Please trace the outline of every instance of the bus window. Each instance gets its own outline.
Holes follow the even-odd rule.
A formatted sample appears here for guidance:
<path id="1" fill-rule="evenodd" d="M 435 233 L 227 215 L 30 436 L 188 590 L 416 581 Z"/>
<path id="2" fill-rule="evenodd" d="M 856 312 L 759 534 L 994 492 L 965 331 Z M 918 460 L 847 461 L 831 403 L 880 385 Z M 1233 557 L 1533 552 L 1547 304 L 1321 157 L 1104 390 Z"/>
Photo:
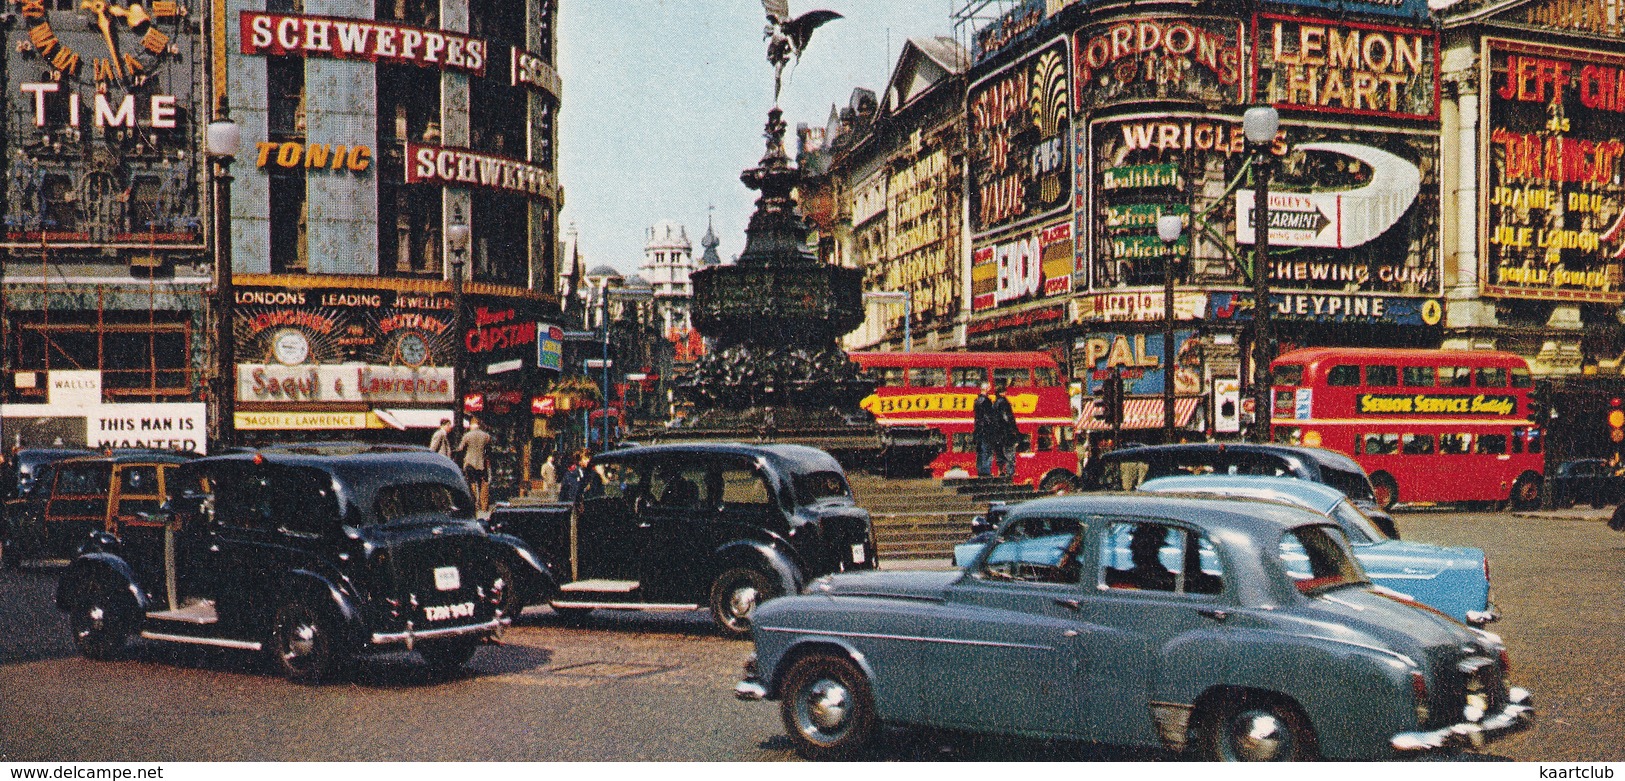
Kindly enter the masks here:
<path id="1" fill-rule="evenodd" d="M 1361 437 L 1359 443 L 1361 452 L 1366 455 L 1386 455 L 1395 453 L 1398 449 L 1399 443 L 1398 434 L 1366 434 Z"/>
<path id="2" fill-rule="evenodd" d="M 947 370 L 942 367 L 916 367 L 909 370 L 909 384 L 914 387 L 947 387 Z"/>
<path id="3" fill-rule="evenodd" d="M 1468 387 L 1470 383 L 1471 370 L 1466 367 L 1440 367 L 1439 372 L 1439 385 L 1449 387 Z"/>
<path id="4" fill-rule="evenodd" d="M 1522 433 L 1522 430 L 1515 430 L 1509 440 L 1510 449 L 1513 454 L 1522 454 L 1524 451 L 1525 438 Z"/>
<path id="5" fill-rule="evenodd" d="M 1378 365 L 1366 366 L 1366 385 L 1378 387 L 1390 387 L 1398 385 L 1398 372 L 1395 366 Z"/>
<path id="6" fill-rule="evenodd" d="M 1438 441 L 1438 446 L 1440 454 L 1467 454 L 1471 452 L 1472 434 L 1461 434 L 1440 434 Z"/>
<path id="7" fill-rule="evenodd" d="M 1302 385 L 1304 367 L 1299 364 L 1282 364 L 1274 367 L 1272 371 L 1272 385 Z"/>
<path id="8" fill-rule="evenodd" d="M 1031 374 L 1029 369 L 1024 367 L 1017 368 L 993 368 L 994 383 L 1002 387 L 1025 386 L 1031 386 Z"/>
<path id="9" fill-rule="evenodd" d="M 1512 388 L 1529 388 L 1533 386 L 1532 376 L 1528 369 L 1524 368 L 1512 368 L 1510 374 Z"/>
<path id="10" fill-rule="evenodd" d="M 1404 367 L 1403 372 L 1404 385 L 1408 387 L 1433 387 L 1436 383 L 1436 368 L 1431 366 L 1420 366 L 1418 367 Z"/>
<path id="11" fill-rule="evenodd" d="M 1505 388 L 1507 384 L 1507 369 L 1498 367 L 1484 367 L 1477 370 L 1477 386 L 1488 388 Z"/>
<path id="12" fill-rule="evenodd" d="M 1434 450 L 1434 437 L 1429 434 L 1407 434 L 1402 435 L 1402 453 L 1408 455 L 1419 455 L 1432 454 Z"/>
<path id="13" fill-rule="evenodd" d="M 987 373 L 984 368 L 976 367 L 956 367 L 951 370 L 951 383 L 953 387 L 980 388 L 986 381 Z"/>
<path id="14" fill-rule="evenodd" d="M 905 370 L 901 367 L 874 367 L 873 371 L 879 382 L 879 387 L 902 387 L 904 383 Z"/>
<path id="15" fill-rule="evenodd" d="M 1035 376 L 1035 384 L 1042 387 L 1054 387 L 1060 384 L 1057 371 L 1054 367 L 1044 366 L 1038 366 L 1033 369 Z"/>
<path id="16" fill-rule="evenodd" d="M 1327 386 L 1358 386 L 1360 382 L 1358 365 L 1338 365 L 1331 368 L 1327 375 Z"/>
<path id="17" fill-rule="evenodd" d="M 1484 454 L 1502 455 L 1507 453 L 1507 435 L 1501 434 L 1481 434 L 1478 438 L 1477 453 Z"/>
<path id="18" fill-rule="evenodd" d="M 1542 452 L 1543 432 L 1538 429 L 1526 429 L 1527 443 L 1527 452 L 1531 454 L 1538 454 Z"/>
<path id="19" fill-rule="evenodd" d="M 951 448 L 951 452 L 975 452 L 972 432 L 957 432 L 952 435 Z"/>
<path id="20" fill-rule="evenodd" d="M 1036 432 L 1034 452 L 1052 452 L 1055 448 L 1055 438 L 1052 427 L 1046 426 L 1039 426 Z"/>

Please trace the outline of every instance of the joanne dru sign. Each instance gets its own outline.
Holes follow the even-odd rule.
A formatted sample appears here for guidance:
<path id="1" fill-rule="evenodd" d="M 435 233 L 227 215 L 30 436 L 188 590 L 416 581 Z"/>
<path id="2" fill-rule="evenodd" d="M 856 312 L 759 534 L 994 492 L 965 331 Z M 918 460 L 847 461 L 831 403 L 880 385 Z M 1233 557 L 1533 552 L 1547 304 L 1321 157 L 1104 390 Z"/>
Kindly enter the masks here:
<path id="1" fill-rule="evenodd" d="M 1515 396 L 1496 394 L 1458 395 L 1420 394 L 1386 394 L 1366 393 L 1357 398 L 1356 410 L 1359 414 L 1376 415 L 1407 414 L 1471 415 L 1513 416 L 1517 411 L 1517 400 Z"/>
<path id="2" fill-rule="evenodd" d="M 481 76 L 485 75 L 488 47 L 487 42 L 452 32 L 367 20 L 243 11 L 240 16 L 241 53 L 249 55 L 283 56 L 288 55 L 402 63 Z"/>
<path id="3" fill-rule="evenodd" d="M 414 144 L 408 143 L 406 160 L 406 183 L 424 183 L 440 185 L 472 185 L 490 188 L 537 198 L 554 198 L 556 187 L 553 172 L 534 164 L 459 148 Z"/>

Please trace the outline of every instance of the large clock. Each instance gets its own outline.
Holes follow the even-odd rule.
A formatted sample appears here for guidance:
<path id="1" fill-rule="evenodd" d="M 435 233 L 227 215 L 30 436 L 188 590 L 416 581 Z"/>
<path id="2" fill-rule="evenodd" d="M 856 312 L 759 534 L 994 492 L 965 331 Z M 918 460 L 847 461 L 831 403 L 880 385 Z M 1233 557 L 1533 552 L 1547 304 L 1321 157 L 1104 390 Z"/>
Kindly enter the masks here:
<path id="1" fill-rule="evenodd" d="M 163 59 L 180 53 L 175 41 L 188 15 L 188 9 L 174 0 L 151 0 L 149 6 L 137 1 L 122 5 L 112 0 L 11 0 L 20 6 L 20 15 L 26 31 L 26 42 L 18 47 L 49 67 L 51 80 L 69 79 L 95 84 L 97 92 L 117 94 L 149 84 Z"/>

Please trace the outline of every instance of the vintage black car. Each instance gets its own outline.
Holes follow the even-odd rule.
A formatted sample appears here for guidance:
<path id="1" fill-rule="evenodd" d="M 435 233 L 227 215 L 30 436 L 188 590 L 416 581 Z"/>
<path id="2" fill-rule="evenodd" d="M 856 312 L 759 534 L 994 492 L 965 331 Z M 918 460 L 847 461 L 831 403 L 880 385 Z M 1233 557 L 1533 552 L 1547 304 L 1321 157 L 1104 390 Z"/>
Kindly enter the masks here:
<path id="1" fill-rule="evenodd" d="M 1571 507 L 1580 502 L 1585 502 L 1598 509 L 1620 502 L 1625 493 L 1625 477 L 1606 461 L 1602 459 L 1577 459 L 1563 462 L 1554 470 L 1551 480 L 1551 494 L 1554 507 Z"/>
<path id="2" fill-rule="evenodd" d="M 94 531 L 117 532 L 118 525 L 138 520 L 139 514 L 157 510 L 162 501 L 164 476 L 196 455 L 165 450 L 123 449 L 99 454 L 92 451 L 72 449 L 25 449 L 16 454 L 18 490 L 6 499 L 4 524 L 0 528 L 0 566 L 18 567 L 24 558 L 73 556 Z"/>
<path id="3" fill-rule="evenodd" d="M 589 468 L 595 473 L 582 497 L 574 505 L 558 503 L 532 507 L 498 507 L 491 517 L 492 528 L 527 540 L 559 576 L 562 586 L 548 601 L 557 612 L 578 618 L 595 609 L 681 610 L 709 608 L 722 631 L 735 636 L 747 635 L 754 606 L 772 596 L 797 593 L 809 579 L 831 572 L 874 568 L 876 559 L 868 512 L 856 506 L 841 466 L 824 451 L 798 445 L 676 444 L 622 449 L 598 455 Z"/>
<path id="4" fill-rule="evenodd" d="M 1369 477 L 1359 465 L 1346 455 L 1325 449 L 1269 444 L 1225 443 L 1192 443 L 1119 448 L 1090 461 L 1082 477 L 1083 491 L 1133 491 L 1145 480 L 1162 477 L 1204 474 L 1258 475 L 1289 477 L 1325 484 L 1341 492 L 1385 534 L 1394 539 L 1401 537 L 1394 519 L 1378 501 Z"/>
<path id="5" fill-rule="evenodd" d="M 75 643 L 86 656 L 99 659 L 116 655 L 132 637 L 266 652 L 278 670 L 295 681 L 314 682 L 329 676 L 341 660 L 369 649 L 415 649 L 435 669 L 450 670 L 465 664 L 480 643 L 497 636 L 507 619 L 501 610 L 513 581 L 510 546 L 491 537 L 475 517 L 473 500 L 460 472 L 449 460 L 427 451 L 310 446 L 202 458 L 180 466 L 167 480 L 168 503 L 144 523 L 124 525 L 120 535 L 105 533 L 62 574 L 56 605 L 68 613 Z"/>

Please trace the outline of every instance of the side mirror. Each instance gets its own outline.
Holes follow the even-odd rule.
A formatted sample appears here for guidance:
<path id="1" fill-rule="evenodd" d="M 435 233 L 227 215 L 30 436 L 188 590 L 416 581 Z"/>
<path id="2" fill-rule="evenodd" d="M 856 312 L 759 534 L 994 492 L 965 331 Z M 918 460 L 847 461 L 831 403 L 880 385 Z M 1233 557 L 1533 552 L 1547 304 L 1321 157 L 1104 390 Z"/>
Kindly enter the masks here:
<path id="1" fill-rule="evenodd" d="M 971 531 L 973 535 L 985 533 L 992 531 L 994 527 L 985 515 L 976 515 L 971 521 Z"/>

